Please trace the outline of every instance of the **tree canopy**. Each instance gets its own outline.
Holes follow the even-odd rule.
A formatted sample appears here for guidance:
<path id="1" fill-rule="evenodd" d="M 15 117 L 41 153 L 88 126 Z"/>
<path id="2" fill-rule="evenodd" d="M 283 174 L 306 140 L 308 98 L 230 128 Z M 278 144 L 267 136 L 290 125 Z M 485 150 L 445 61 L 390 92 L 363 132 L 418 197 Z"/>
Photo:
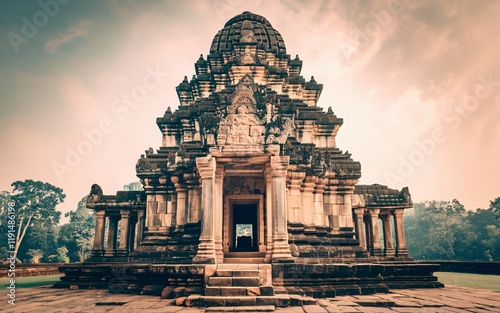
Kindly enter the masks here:
<path id="1" fill-rule="evenodd" d="M 475 211 L 466 211 L 464 207 L 458 200 L 448 201 L 428 201 L 415 204 L 413 213 L 409 212 L 405 215 L 405 222 L 407 245 L 411 255 L 416 259 L 428 259 L 465 260 L 500 261 L 500 225 L 499 220 L 495 218 L 495 209 L 494 204 L 499 202 L 500 197 L 492 201 L 489 209 L 479 209 Z"/>
<path id="2" fill-rule="evenodd" d="M 47 183 L 28 179 L 24 181 L 17 181 L 12 184 L 13 190 L 10 198 L 15 204 L 16 230 L 16 239 L 13 257 L 17 257 L 19 249 L 29 229 L 33 227 L 48 228 L 55 226 L 59 223 L 61 212 L 56 210 L 56 206 L 64 201 L 65 195 L 62 189 Z M 33 232 L 31 236 L 38 236 L 38 233 Z"/>

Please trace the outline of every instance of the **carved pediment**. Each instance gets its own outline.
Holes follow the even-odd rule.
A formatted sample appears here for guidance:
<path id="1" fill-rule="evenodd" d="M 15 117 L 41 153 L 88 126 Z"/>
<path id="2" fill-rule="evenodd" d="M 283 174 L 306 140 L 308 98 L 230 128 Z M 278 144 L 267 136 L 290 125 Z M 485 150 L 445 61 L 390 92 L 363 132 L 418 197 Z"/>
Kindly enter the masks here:
<path id="1" fill-rule="evenodd" d="M 218 146 L 227 145 L 262 145 L 265 141 L 265 130 L 264 121 L 257 115 L 258 111 L 256 106 L 257 102 L 254 95 L 257 89 L 253 82 L 252 76 L 246 75 L 239 82 L 234 93 L 230 97 L 231 105 L 227 107 L 227 116 L 221 120 L 217 140 Z"/>

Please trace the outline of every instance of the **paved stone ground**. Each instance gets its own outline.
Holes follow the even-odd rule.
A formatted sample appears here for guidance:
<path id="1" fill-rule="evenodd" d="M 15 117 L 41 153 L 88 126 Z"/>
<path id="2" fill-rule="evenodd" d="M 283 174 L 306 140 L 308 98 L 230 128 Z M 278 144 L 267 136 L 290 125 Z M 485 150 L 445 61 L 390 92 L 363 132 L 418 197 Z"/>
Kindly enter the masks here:
<path id="1" fill-rule="evenodd" d="M 38 312 L 47 313 L 70 312 L 84 312 L 95 313 L 108 312 L 119 313 L 138 312 L 142 313 L 171 312 L 187 313 L 218 312 L 266 312 L 273 311 L 279 313 L 319 313 L 342 312 L 375 312 L 379 313 L 392 312 L 500 312 L 500 291 L 450 286 L 442 289 L 418 289 L 396 290 L 388 294 L 381 294 L 361 296 L 348 296 L 319 300 L 317 305 L 307 305 L 300 307 L 277 308 L 264 306 L 258 307 L 193 308 L 176 306 L 174 300 L 162 300 L 158 297 L 154 296 L 124 295 L 112 295 L 103 290 L 77 290 L 55 289 L 44 287 L 21 289 L 17 290 L 15 307 L 7 303 L 6 291 L 1 293 L 0 312 L 4 313 L 15 312 Z"/>

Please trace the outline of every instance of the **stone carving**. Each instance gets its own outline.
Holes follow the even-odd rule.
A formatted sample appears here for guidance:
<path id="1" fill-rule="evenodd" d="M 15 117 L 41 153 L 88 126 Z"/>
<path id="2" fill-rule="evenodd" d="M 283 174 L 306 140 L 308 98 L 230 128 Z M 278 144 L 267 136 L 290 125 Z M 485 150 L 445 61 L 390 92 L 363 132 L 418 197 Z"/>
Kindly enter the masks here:
<path id="1" fill-rule="evenodd" d="M 253 29 L 253 25 L 251 21 L 246 20 L 242 22 L 241 35 L 240 43 L 251 43 L 256 42 L 256 39 L 254 35 Z"/>
<path id="2" fill-rule="evenodd" d="M 253 84 L 252 78 L 246 74 L 241 80 L 237 86 L 234 94 L 230 96 L 231 105 L 227 109 L 228 114 L 220 123 L 217 141 L 218 145 L 259 145 L 264 144 L 264 137 L 265 127 L 263 122 L 257 114 L 256 101 L 253 95 L 257 89 Z"/>
<path id="3" fill-rule="evenodd" d="M 102 188 L 97 184 L 93 184 L 91 187 L 91 190 L 87 200 L 88 203 L 95 203 L 99 201 L 103 194 Z"/>
<path id="4" fill-rule="evenodd" d="M 278 116 L 274 116 L 272 122 L 267 124 L 267 129 L 266 144 L 284 144 L 291 133 L 292 133 L 294 124 L 292 119 L 288 118 L 281 118 Z"/>

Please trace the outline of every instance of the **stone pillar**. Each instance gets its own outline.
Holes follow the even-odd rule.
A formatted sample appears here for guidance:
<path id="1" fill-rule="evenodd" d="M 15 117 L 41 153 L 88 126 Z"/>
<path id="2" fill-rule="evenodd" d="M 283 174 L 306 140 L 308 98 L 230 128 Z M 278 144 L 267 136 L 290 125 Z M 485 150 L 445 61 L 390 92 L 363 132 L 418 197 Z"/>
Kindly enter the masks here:
<path id="1" fill-rule="evenodd" d="M 120 238 L 120 242 L 119 249 L 122 250 L 128 251 L 129 247 L 129 241 L 128 243 L 129 235 L 129 223 L 130 211 L 126 210 L 120 210 L 121 216 L 121 223 Z"/>
<path id="2" fill-rule="evenodd" d="M 368 215 L 367 215 L 363 217 L 365 228 L 366 244 L 366 248 L 371 254 L 371 252 L 373 249 L 373 243 L 371 229 L 371 217 Z"/>
<path id="3" fill-rule="evenodd" d="M 146 188 L 147 198 L 147 205 L 146 212 L 147 210 L 146 221 L 146 225 L 148 229 L 148 231 L 157 231 L 158 229 L 161 225 L 161 220 L 159 214 L 157 213 L 158 207 L 158 203 L 156 199 L 155 190 L 154 190 L 150 187 L 149 186 L 147 190 Z"/>
<path id="4" fill-rule="evenodd" d="M 324 218 L 323 197 L 325 186 L 325 180 L 322 178 L 317 178 L 315 187 L 313 195 L 314 213 L 314 224 L 321 227 L 325 226 L 324 222 Z"/>
<path id="5" fill-rule="evenodd" d="M 131 252 L 135 249 L 136 227 L 137 221 L 137 217 L 133 217 L 131 218 L 130 218 L 129 222 L 128 239 L 127 239 L 129 251 Z"/>
<path id="6" fill-rule="evenodd" d="M 292 223 L 302 223 L 301 214 L 301 202 L 300 187 L 305 177 L 306 173 L 302 172 L 289 171 L 288 174 L 289 187 L 288 208 L 288 220 Z"/>
<path id="7" fill-rule="evenodd" d="M 355 229 L 358 242 L 359 240 L 359 245 L 364 248 L 368 247 L 367 246 L 367 243 L 365 229 L 365 225 L 363 220 L 365 208 L 357 208 L 355 209 L 354 210 L 356 216 L 355 227 Z"/>
<path id="8" fill-rule="evenodd" d="M 187 192 L 186 185 L 182 183 L 182 182 L 181 178 L 172 175 L 171 179 L 174 185 L 177 195 L 176 218 L 176 225 L 177 227 L 185 225 L 186 221 L 187 197 Z"/>
<path id="9" fill-rule="evenodd" d="M 266 215 L 265 213 L 266 219 L 266 261 L 269 262 L 272 256 L 273 238 L 273 204 L 272 200 L 273 196 L 272 187 L 272 176 L 271 174 L 272 170 L 268 162 L 266 165 L 265 174 L 266 188 L 265 197 L 266 195 L 265 203 Z"/>
<path id="10" fill-rule="evenodd" d="M 391 215 L 381 215 L 381 218 L 383 223 L 384 245 L 384 250 L 385 256 L 394 256 L 395 252 L 394 249 L 392 232 L 391 221 Z"/>
<path id="11" fill-rule="evenodd" d="M 292 258 L 288 242 L 287 221 L 286 187 L 286 176 L 289 163 L 289 156 L 271 156 L 270 160 L 272 183 L 272 193 L 273 235 L 273 244 L 271 257 L 273 261 L 282 261 L 291 260 Z"/>
<path id="12" fill-rule="evenodd" d="M 354 227 L 353 217 L 352 212 L 352 203 L 351 205 L 353 190 L 351 190 L 343 193 L 343 203 L 341 207 L 340 227 L 349 228 L 353 229 Z"/>
<path id="13" fill-rule="evenodd" d="M 202 188 L 202 210 L 203 212 L 202 227 L 197 255 L 193 260 L 193 263 L 216 263 L 216 256 L 214 238 L 214 217 L 215 195 L 214 196 L 215 188 L 215 179 L 216 159 L 210 156 L 206 157 L 200 157 L 196 158 L 196 163 L 200 176 Z"/>
<path id="14" fill-rule="evenodd" d="M 119 219 L 118 217 L 110 216 L 109 219 L 108 237 L 107 240 L 107 249 L 110 250 L 116 250 L 117 236 L 118 221 Z"/>
<path id="15" fill-rule="evenodd" d="M 105 211 L 103 210 L 99 210 L 101 211 L 96 211 L 96 225 L 95 230 L 94 245 L 93 250 L 100 251 L 104 250 L 104 245 L 103 247 L 104 242 L 105 228 Z"/>
<path id="16" fill-rule="evenodd" d="M 305 227 L 314 225 L 313 191 L 314 191 L 316 176 L 306 176 L 302 185 L 301 192 L 302 190 L 302 201 L 303 219 L 302 221 Z"/>
<path id="17" fill-rule="evenodd" d="M 403 219 L 404 209 L 396 209 L 393 214 L 394 216 L 395 229 L 396 237 L 396 256 L 408 256 L 409 254 L 407 248 L 405 239 L 404 228 Z"/>
<path id="18" fill-rule="evenodd" d="M 195 173 L 185 173 L 184 176 L 187 188 L 187 200 L 186 223 L 195 223 L 199 221 L 199 202 L 200 204 L 199 197 L 199 179 Z"/>
<path id="19" fill-rule="evenodd" d="M 161 226 L 165 229 L 169 229 L 172 225 L 172 205 L 173 199 L 177 196 L 173 195 L 174 191 L 172 190 L 168 190 L 167 192 L 166 199 L 165 210 L 164 214 L 161 214 Z"/>
<path id="20" fill-rule="evenodd" d="M 224 169 L 223 165 L 217 163 L 215 174 L 215 181 L 214 179 L 215 187 L 214 193 L 215 195 L 214 220 L 214 226 L 215 234 L 214 239 L 215 244 L 216 260 L 217 263 L 222 263 L 224 258 L 223 249 L 223 187 Z"/>
<path id="21" fill-rule="evenodd" d="M 383 255 L 383 253 L 381 247 L 380 233 L 379 224 L 379 213 L 380 209 L 376 208 L 372 208 L 368 210 L 368 212 L 371 223 L 371 231 L 370 229 L 372 243 L 372 247 L 371 254 L 374 256 L 379 256 Z"/>
<path id="22" fill-rule="evenodd" d="M 136 227 L 137 231 L 136 242 L 136 246 L 138 246 L 142 243 L 144 230 L 144 213 L 142 210 L 137 212 L 137 225 Z"/>
<path id="23" fill-rule="evenodd" d="M 329 225 L 331 229 L 331 234 L 336 235 L 340 234 L 340 226 L 341 228 L 340 220 L 342 197 L 338 192 L 337 189 L 338 180 L 333 178 L 329 178 L 329 182 L 326 188 L 329 195 L 327 200 L 329 204 Z"/>

